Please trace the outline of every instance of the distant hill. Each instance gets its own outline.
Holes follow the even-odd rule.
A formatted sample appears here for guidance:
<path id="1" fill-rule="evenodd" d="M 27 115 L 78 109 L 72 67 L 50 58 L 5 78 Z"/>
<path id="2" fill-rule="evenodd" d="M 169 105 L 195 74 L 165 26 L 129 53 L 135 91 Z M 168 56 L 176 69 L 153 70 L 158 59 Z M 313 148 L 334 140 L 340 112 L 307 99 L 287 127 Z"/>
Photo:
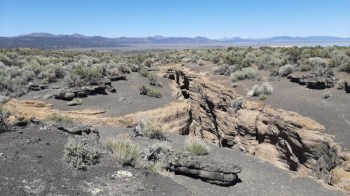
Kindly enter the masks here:
<path id="1" fill-rule="evenodd" d="M 196 37 L 192 38 L 186 37 L 165 37 L 161 36 L 145 37 L 129 37 L 109 38 L 98 36 L 85 36 L 80 34 L 64 35 L 56 35 L 48 33 L 34 33 L 11 37 L 0 37 L 0 48 L 13 48 L 24 47 L 48 49 L 86 48 L 106 48 L 115 47 L 117 48 L 135 45 L 135 44 L 142 45 L 152 44 L 153 45 L 187 45 L 218 46 L 226 46 L 230 45 L 237 46 L 285 45 L 350 45 L 350 38 L 344 38 L 325 36 L 295 37 L 283 36 L 259 39 L 246 39 L 238 37 L 219 39 L 209 39 L 205 37 Z"/>

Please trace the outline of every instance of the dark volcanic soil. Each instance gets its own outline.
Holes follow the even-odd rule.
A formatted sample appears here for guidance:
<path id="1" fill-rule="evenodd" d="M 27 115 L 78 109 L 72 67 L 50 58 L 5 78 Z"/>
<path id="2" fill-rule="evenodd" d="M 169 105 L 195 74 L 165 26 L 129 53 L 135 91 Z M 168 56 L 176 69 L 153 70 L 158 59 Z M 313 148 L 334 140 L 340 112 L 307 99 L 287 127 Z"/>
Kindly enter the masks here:
<path id="1" fill-rule="evenodd" d="M 233 186 L 227 187 L 219 186 L 207 183 L 200 180 L 170 173 L 167 174 L 176 182 L 182 185 L 189 191 L 190 195 L 208 196 L 217 195 L 282 195 L 287 196 L 320 195 L 328 196 L 335 195 L 344 195 L 343 193 L 330 186 L 324 185 L 309 177 L 298 177 L 288 171 L 277 168 L 269 163 L 260 160 L 250 155 L 241 152 L 235 149 L 220 148 L 210 144 L 210 153 L 207 158 L 209 158 L 229 164 L 237 164 L 242 166 L 242 172 L 238 175 L 241 181 Z M 185 145 L 186 136 L 168 134 L 168 139 L 167 143 L 176 151 L 182 151 Z M 130 129 L 119 129 L 104 127 L 100 127 L 101 139 L 102 140 L 106 139 L 103 137 L 112 137 L 115 135 L 122 133 L 130 133 Z M 151 140 L 146 138 L 139 137 L 132 139 L 145 149 L 158 140 Z"/>
<path id="2" fill-rule="evenodd" d="M 131 74 L 127 74 L 127 81 L 120 81 L 112 82 L 112 86 L 117 90 L 117 93 L 108 93 L 108 95 L 101 95 L 91 96 L 82 99 L 84 104 L 76 106 L 66 106 L 67 101 L 57 100 L 53 98 L 43 101 L 47 101 L 53 104 L 53 108 L 66 111 L 71 110 L 93 109 L 96 110 L 106 110 L 105 116 L 120 116 L 141 111 L 150 110 L 158 108 L 164 106 L 169 103 L 177 100 L 171 96 L 172 92 L 168 86 L 172 80 L 166 79 L 158 76 L 158 80 L 162 82 L 164 86 L 163 88 L 155 87 L 151 86 L 151 88 L 156 88 L 162 93 L 163 97 L 159 98 L 150 97 L 143 95 L 139 95 L 139 87 L 142 85 L 148 85 L 148 78 L 142 77 L 137 73 L 133 73 Z M 37 98 L 39 99 L 46 94 L 51 94 L 58 90 L 49 90 L 45 92 L 41 91 L 37 92 L 32 91 L 21 98 L 22 99 L 30 99 Z"/>
<path id="3" fill-rule="evenodd" d="M 170 178 L 130 168 L 122 168 L 107 151 L 102 151 L 104 152 L 99 164 L 89 168 L 85 171 L 73 169 L 63 158 L 63 153 L 64 145 L 67 140 L 68 134 L 57 130 L 53 128 L 44 129 L 45 125 L 31 125 L 26 128 L 19 128 L 15 131 L 0 134 L 0 169 L 0 192 L 2 196 L 13 195 L 116 195 L 187 195 L 187 190 L 182 186 L 172 181 Z M 134 174 L 132 178 L 120 178 L 112 179 L 111 175 L 120 169 L 130 171 Z"/>

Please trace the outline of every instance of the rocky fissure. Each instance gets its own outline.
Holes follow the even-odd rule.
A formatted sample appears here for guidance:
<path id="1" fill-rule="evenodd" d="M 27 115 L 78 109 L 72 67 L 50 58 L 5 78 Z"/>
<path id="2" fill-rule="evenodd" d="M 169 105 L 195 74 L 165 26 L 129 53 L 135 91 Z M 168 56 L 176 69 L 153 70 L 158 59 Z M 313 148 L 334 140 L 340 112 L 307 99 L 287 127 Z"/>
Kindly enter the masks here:
<path id="1" fill-rule="evenodd" d="M 238 148 L 243 151 L 252 154 L 281 168 L 308 174 L 324 180 L 328 182 L 331 170 L 337 166 L 341 160 L 339 157 L 340 151 L 340 146 L 335 143 L 330 135 L 326 134 L 324 126 L 313 120 L 293 112 L 273 108 L 262 103 L 243 100 L 239 109 L 232 108 L 231 103 L 238 97 L 232 89 L 224 87 L 211 81 L 209 77 L 197 75 L 188 69 L 182 68 L 178 70 L 174 69 L 165 70 L 164 77 L 175 79 L 175 89 L 178 88 L 177 93 L 178 99 L 185 99 L 189 106 L 189 114 L 191 117 L 188 123 L 188 131 L 181 133 L 187 133 L 207 140 L 223 147 Z M 186 95 L 182 94 L 186 88 Z"/>

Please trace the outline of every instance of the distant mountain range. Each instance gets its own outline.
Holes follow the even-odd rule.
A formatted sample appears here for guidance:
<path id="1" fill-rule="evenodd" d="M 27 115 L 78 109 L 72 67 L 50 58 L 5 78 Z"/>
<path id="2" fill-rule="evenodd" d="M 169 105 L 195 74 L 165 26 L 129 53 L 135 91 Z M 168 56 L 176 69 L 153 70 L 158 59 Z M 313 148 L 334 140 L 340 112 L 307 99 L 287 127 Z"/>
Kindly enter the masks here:
<path id="1" fill-rule="evenodd" d="M 128 37 L 110 38 L 98 36 L 85 36 L 80 34 L 64 35 L 56 35 L 48 33 L 33 33 L 24 35 L 9 37 L 0 37 L 0 48 L 15 48 L 24 47 L 48 49 L 88 48 L 116 48 L 129 47 L 135 45 L 170 45 L 168 46 L 178 45 L 217 46 L 261 46 L 265 45 L 269 46 L 288 45 L 350 45 L 350 38 L 345 38 L 325 36 L 293 37 L 282 36 L 267 38 L 242 38 L 238 37 L 219 39 L 211 39 L 204 37 L 196 37 L 192 38 L 188 37 L 165 37 L 161 36 L 143 37 Z"/>

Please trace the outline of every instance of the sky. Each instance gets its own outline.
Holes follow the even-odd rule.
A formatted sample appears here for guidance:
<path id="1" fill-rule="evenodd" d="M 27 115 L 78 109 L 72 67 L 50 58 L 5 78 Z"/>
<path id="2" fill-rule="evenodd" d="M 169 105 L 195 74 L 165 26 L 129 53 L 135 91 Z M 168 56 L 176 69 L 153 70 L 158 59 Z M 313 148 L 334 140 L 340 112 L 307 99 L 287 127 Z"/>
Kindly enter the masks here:
<path id="1" fill-rule="evenodd" d="M 142 37 L 158 35 L 167 36 L 178 36 L 187 37 L 204 36 L 210 38 L 239 37 L 248 38 L 263 38 L 277 36 L 327 36 L 350 37 L 350 0 L 0 0 L 0 36 L 12 36 L 40 32 L 44 32 L 56 34 L 69 34 L 78 33 L 91 36 L 96 35 L 108 37 Z"/>

